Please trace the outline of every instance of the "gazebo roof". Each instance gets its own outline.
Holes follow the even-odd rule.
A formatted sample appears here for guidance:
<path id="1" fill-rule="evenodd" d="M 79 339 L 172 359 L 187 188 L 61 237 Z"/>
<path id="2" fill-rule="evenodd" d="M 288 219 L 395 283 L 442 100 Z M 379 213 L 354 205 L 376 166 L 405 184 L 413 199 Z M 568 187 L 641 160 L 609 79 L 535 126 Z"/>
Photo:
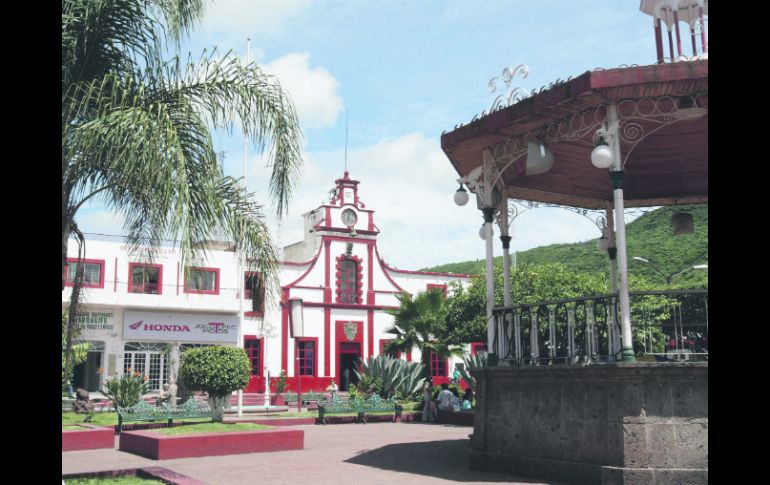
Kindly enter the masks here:
<path id="1" fill-rule="evenodd" d="M 484 150 L 489 148 L 500 176 L 498 185 L 505 197 L 588 208 L 604 208 L 612 199 L 612 190 L 607 171 L 594 168 L 589 159 L 595 144 L 594 133 L 606 120 L 609 103 L 615 103 L 618 107 L 621 150 L 625 173 L 624 199 L 627 207 L 708 202 L 708 59 L 693 61 L 590 71 L 570 80 L 554 84 L 532 96 L 492 112 L 442 135 L 440 145 L 460 176 L 465 176 L 482 164 Z M 544 143 L 554 154 L 554 163 L 550 170 L 539 175 L 526 175 L 527 142 Z"/>

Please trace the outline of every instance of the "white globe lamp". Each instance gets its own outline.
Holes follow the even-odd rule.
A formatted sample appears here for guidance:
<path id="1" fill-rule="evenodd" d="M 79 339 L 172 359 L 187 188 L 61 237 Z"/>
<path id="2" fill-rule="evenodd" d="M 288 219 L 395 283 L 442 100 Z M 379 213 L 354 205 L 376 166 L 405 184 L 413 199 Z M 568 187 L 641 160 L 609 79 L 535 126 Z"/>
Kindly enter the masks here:
<path id="1" fill-rule="evenodd" d="M 594 166 L 601 169 L 609 168 L 612 165 L 614 156 L 611 149 L 602 138 L 599 143 L 593 150 L 591 154 L 591 161 Z"/>
<path id="2" fill-rule="evenodd" d="M 465 189 L 461 183 L 459 188 L 454 195 L 454 199 L 455 203 L 459 206 L 463 206 L 467 204 L 469 199 L 468 193 Z"/>

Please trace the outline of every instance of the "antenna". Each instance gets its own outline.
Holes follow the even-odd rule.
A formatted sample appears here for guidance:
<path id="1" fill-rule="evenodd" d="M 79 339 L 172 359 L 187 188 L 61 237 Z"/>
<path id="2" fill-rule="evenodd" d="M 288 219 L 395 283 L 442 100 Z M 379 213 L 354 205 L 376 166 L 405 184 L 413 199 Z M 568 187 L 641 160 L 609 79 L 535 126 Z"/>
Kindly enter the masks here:
<path id="1" fill-rule="evenodd" d="M 347 159 L 348 139 L 348 112 L 346 109 L 346 129 L 345 148 L 345 152 L 344 163 L 345 173 L 347 173 Z"/>

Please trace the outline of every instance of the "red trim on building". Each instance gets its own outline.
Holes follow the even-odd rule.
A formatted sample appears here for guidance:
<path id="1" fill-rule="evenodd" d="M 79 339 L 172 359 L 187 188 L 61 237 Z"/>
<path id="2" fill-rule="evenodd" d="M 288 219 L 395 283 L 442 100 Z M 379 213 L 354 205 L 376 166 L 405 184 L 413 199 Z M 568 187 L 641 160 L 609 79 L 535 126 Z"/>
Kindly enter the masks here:
<path id="1" fill-rule="evenodd" d="M 288 335 L 289 331 L 288 324 L 288 313 L 287 302 L 289 298 L 289 288 L 284 287 L 282 290 L 282 300 L 280 304 L 282 313 L 281 330 L 281 370 L 287 370 L 288 364 Z"/>
<path id="2" fill-rule="evenodd" d="M 323 286 L 310 286 L 296 285 L 291 287 L 294 289 L 298 289 L 313 290 L 322 290 L 324 289 Z"/>
<path id="3" fill-rule="evenodd" d="M 367 305 L 363 304 L 359 305 L 355 304 L 333 303 L 310 302 L 304 301 L 302 306 L 318 308 L 317 307 L 336 309 L 365 310 L 377 310 L 396 309 L 399 307 L 387 305 Z"/>
<path id="4" fill-rule="evenodd" d="M 185 272 L 184 285 L 184 292 L 192 294 L 204 294 L 219 295 L 220 291 L 220 268 L 198 267 L 188 267 Z M 215 290 L 196 290 L 187 288 L 187 271 L 190 270 L 200 271 L 207 272 L 214 272 L 216 276 L 215 277 Z"/>
<path id="5" fill-rule="evenodd" d="M 374 355 L 374 315 L 372 310 L 367 311 L 367 321 L 368 343 L 368 352 L 367 356 L 370 357 Z"/>
<path id="6" fill-rule="evenodd" d="M 389 355 L 387 354 L 386 354 L 384 349 L 386 345 L 390 343 L 393 339 L 380 339 L 379 342 L 379 355 Z M 395 358 L 400 359 L 402 355 L 402 352 L 396 352 Z"/>
<path id="7" fill-rule="evenodd" d="M 330 340 L 331 326 L 331 310 L 328 308 L 324 308 L 324 355 L 325 359 L 324 360 L 325 364 L 324 369 L 324 376 L 331 376 L 331 364 L 330 360 L 331 358 L 330 354 L 331 344 Z"/>
<path id="8" fill-rule="evenodd" d="M 322 245 L 320 245 L 316 253 L 313 258 L 309 263 L 310 265 L 304 273 L 298 278 L 294 281 L 284 286 L 286 288 L 290 288 L 292 287 L 306 277 L 309 273 L 314 267 L 317 261 L 321 251 Z"/>
<path id="9" fill-rule="evenodd" d="M 444 284 L 433 284 L 429 283 L 428 285 L 427 283 L 427 291 L 429 291 L 433 289 L 437 289 L 442 290 L 445 299 L 446 297 L 447 299 L 448 289 L 448 285 Z"/>
<path id="10" fill-rule="evenodd" d="M 340 353 L 353 353 L 349 351 L 341 351 L 341 343 L 359 343 L 359 357 L 363 357 L 364 353 L 363 330 L 363 321 L 339 320 L 335 320 L 335 375 L 339 380 L 341 377 L 341 364 Z M 345 325 L 349 322 L 355 324 L 356 328 L 356 333 L 353 339 L 349 339 L 345 333 Z"/>
<path id="11" fill-rule="evenodd" d="M 331 227 L 331 207 L 327 206 L 325 206 L 325 219 L 324 223 L 325 227 Z"/>
<path id="12" fill-rule="evenodd" d="M 98 284 L 88 283 L 90 284 L 85 283 L 81 286 L 84 288 L 104 288 L 105 260 L 91 259 L 82 259 L 81 263 L 100 264 L 100 274 L 99 278 L 100 280 Z M 67 258 L 66 263 L 63 269 L 63 275 L 65 283 L 65 286 L 72 287 L 73 283 L 69 281 L 68 272 L 69 263 L 77 263 L 77 258 Z"/>
<path id="13" fill-rule="evenodd" d="M 162 295 L 162 282 L 163 268 L 162 264 L 133 263 L 129 262 L 128 271 L 128 292 L 132 293 L 153 294 Z M 150 292 L 146 291 L 134 291 L 133 280 L 133 271 L 132 271 L 135 267 L 158 268 L 158 273 L 157 292 L 155 293 Z M 145 283 L 144 288 L 146 290 L 148 285 L 149 284 Z"/>
<path id="14" fill-rule="evenodd" d="M 327 235 L 323 235 L 322 238 L 323 241 L 333 241 L 347 243 L 351 243 L 372 245 L 376 245 L 376 239 L 359 239 L 350 237 L 346 237 Z M 345 232 L 350 232 L 347 230 L 342 230 Z M 363 234 L 363 232 L 359 232 L 359 234 Z"/>
<path id="15" fill-rule="evenodd" d="M 486 343 L 482 342 L 471 342 L 470 345 L 470 351 L 471 355 L 475 355 L 479 352 L 485 352 L 487 351 L 487 347 Z"/>
<path id="16" fill-rule="evenodd" d="M 383 272 L 388 280 L 392 285 L 403 293 L 409 293 L 395 282 L 388 272 L 389 267 L 386 265 L 379 255 L 378 249 L 375 244 L 375 252 L 378 261 Z"/>
<path id="17" fill-rule="evenodd" d="M 375 227 L 373 219 L 373 212 L 369 212 L 368 216 L 368 231 L 373 232 L 375 231 Z"/>

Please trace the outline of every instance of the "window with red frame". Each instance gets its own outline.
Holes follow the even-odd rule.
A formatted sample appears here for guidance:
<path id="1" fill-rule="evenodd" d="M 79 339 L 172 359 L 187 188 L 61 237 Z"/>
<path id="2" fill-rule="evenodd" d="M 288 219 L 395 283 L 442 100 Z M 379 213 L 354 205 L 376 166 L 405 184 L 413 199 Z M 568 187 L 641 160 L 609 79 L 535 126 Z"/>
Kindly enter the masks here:
<path id="1" fill-rule="evenodd" d="M 189 268 L 186 270 L 185 283 L 185 292 L 194 293 L 219 294 L 219 269 L 201 268 Z"/>
<path id="2" fill-rule="evenodd" d="M 260 273 L 254 272 L 245 274 L 245 287 L 244 298 L 251 301 L 250 310 L 245 312 L 246 316 L 260 316 L 264 314 L 264 287 Z"/>
<path id="3" fill-rule="evenodd" d="M 315 341 L 304 341 L 300 340 L 298 344 L 299 370 L 299 376 L 315 376 Z"/>
<path id="4" fill-rule="evenodd" d="M 261 340 L 257 339 L 245 339 L 245 350 L 251 363 L 251 376 L 258 377 L 262 377 L 262 368 L 260 360 L 261 352 Z"/>
<path id="5" fill-rule="evenodd" d="M 447 364 L 445 359 L 440 359 L 436 353 L 431 352 L 430 357 L 430 368 L 432 377 L 447 377 Z"/>
<path id="6" fill-rule="evenodd" d="M 89 288 L 104 288 L 104 283 L 103 279 L 104 271 L 104 260 L 83 260 L 81 264 L 84 270 L 83 287 Z M 64 270 L 66 275 L 65 286 L 73 286 L 78 267 L 77 259 L 73 258 L 68 258 Z"/>
<path id="7" fill-rule="evenodd" d="M 162 265 L 156 265 L 136 263 L 129 263 L 129 292 L 134 293 L 155 294 L 162 295 Z"/>
<path id="8" fill-rule="evenodd" d="M 427 284 L 427 291 L 434 290 L 438 290 L 442 292 L 445 299 L 447 296 L 447 285 L 443 284 Z"/>
<path id="9" fill-rule="evenodd" d="M 339 283 L 341 292 L 340 293 L 340 301 L 343 303 L 356 303 L 358 295 L 358 263 L 351 259 L 343 259 L 341 262 L 341 271 Z"/>

